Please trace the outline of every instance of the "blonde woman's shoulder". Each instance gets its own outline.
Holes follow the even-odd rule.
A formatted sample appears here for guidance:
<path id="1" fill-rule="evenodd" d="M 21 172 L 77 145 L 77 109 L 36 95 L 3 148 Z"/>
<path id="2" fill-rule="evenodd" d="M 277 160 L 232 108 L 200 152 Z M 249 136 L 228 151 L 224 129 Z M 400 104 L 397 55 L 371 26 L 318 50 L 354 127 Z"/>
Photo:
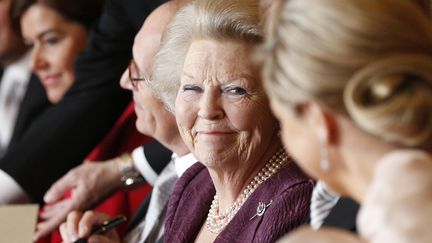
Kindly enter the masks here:
<path id="1" fill-rule="evenodd" d="M 370 242 L 390 242 L 394 243 L 415 242 L 429 242 L 432 237 L 432 232 L 429 227 L 432 223 L 432 186 L 432 160 L 431 155 L 419 150 L 399 150 L 388 154 L 379 161 L 369 190 L 361 208 L 358 219 L 358 228 L 361 235 Z"/>

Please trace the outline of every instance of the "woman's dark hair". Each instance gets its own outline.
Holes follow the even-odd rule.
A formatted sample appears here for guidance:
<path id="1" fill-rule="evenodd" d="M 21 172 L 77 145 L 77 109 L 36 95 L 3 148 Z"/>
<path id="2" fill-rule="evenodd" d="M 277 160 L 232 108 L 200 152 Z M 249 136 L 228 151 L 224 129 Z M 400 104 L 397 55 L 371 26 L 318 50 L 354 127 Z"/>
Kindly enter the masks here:
<path id="1" fill-rule="evenodd" d="M 90 28 L 93 23 L 100 14 L 105 0 L 13 0 L 12 3 L 11 10 L 10 8 L 11 14 L 12 23 L 14 30 L 21 35 L 20 20 L 21 18 L 28 9 L 32 6 L 36 4 L 40 4 L 50 8 L 54 10 L 66 18 L 72 21 L 78 22 L 88 29 Z"/>
<path id="2" fill-rule="evenodd" d="M 420 7 L 423 12 L 429 16 L 432 16 L 432 4 L 430 0 L 410 0 L 414 3 Z"/>

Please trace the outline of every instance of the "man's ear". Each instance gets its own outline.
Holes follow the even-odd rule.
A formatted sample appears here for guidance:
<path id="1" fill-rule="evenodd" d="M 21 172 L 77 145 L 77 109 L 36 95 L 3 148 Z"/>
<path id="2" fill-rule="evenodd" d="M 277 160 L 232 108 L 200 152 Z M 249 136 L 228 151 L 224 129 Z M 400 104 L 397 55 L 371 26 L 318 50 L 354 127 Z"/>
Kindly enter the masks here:
<path id="1" fill-rule="evenodd" d="M 303 114 L 305 118 L 320 140 L 320 141 L 330 145 L 337 143 L 338 139 L 337 123 L 335 119 L 334 114 L 330 112 L 318 104 L 314 102 L 310 102 L 302 105 L 301 109 Z"/>

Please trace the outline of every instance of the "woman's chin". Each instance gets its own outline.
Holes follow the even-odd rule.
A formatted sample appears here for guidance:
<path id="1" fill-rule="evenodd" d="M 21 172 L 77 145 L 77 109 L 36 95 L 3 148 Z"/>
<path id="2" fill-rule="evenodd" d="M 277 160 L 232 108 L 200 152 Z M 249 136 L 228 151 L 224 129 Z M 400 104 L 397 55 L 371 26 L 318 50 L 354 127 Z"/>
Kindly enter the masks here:
<path id="1" fill-rule="evenodd" d="M 65 95 L 63 94 L 59 94 L 59 92 L 53 91 L 47 91 L 47 97 L 50 103 L 55 104 L 59 103 L 63 97 Z"/>
<path id="2" fill-rule="evenodd" d="M 223 165 L 225 161 L 231 160 L 230 158 L 229 160 L 229 155 L 224 155 L 224 153 L 219 150 L 215 151 L 216 150 L 202 149 L 196 149 L 197 152 L 194 153 L 198 160 L 207 167 L 210 168 L 216 168 L 221 166 L 222 163 Z"/>

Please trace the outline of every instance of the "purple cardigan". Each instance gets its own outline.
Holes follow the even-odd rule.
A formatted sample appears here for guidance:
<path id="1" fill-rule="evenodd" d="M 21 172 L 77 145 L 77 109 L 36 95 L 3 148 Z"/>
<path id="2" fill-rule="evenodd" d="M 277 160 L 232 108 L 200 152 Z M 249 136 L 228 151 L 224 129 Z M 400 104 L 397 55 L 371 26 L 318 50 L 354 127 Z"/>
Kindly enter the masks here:
<path id="1" fill-rule="evenodd" d="M 257 188 L 244 204 L 224 230 L 220 233 L 214 242 L 274 242 L 283 235 L 298 226 L 306 222 L 309 216 L 309 205 L 314 182 L 302 173 L 300 169 L 292 162 L 280 170 Z M 168 205 L 166 217 L 164 241 L 172 243 L 189 243 L 194 241 L 206 219 L 215 191 L 213 184 L 208 171 L 202 164 L 196 163 L 184 173 L 177 183 L 172 194 Z M 271 204 L 262 216 L 251 218 L 256 214 L 259 201 L 267 204 L 272 200 Z"/>

